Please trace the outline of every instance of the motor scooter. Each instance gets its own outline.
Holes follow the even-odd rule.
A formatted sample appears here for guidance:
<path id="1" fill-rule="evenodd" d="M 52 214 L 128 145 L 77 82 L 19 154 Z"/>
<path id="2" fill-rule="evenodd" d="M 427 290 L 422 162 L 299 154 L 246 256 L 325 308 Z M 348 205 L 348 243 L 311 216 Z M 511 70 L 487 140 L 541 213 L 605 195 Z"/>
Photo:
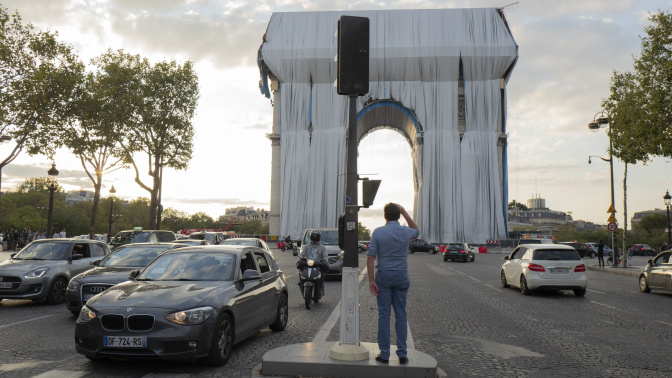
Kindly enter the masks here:
<path id="1" fill-rule="evenodd" d="M 306 309 L 310 310 L 311 308 L 312 302 L 318 303 L 321 297 L 320 292 L 320 288 L 325 262 L 318 263 L 313 259 L 302 258 L 297 261 L 296 266 L 300 270 L 299 275 L 300 282 L 298 284 L 301 290 L 302 296 L 304 297 Z M 294 253 L 295 257 L 299 253 L 295 251 Z"/>
<path id="2" fill-rule="evenodd" d="M 295 252 L 298 252 L 298 249 L 295 243 L 294 243 L 290 241 L 286 243 L 284 243 L 281 247 L 281 251 L 292 250 Z"/>

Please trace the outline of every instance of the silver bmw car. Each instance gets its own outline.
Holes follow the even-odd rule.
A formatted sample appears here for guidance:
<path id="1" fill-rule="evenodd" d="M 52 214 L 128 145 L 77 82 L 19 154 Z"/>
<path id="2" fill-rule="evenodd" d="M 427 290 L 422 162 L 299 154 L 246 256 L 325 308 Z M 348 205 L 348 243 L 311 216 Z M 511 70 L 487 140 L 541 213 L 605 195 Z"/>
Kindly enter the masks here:
<path id="1" fill-rule="evenodd" d="M 288 320 L 288 294 L 285 277 L 270 254 L 256 246 L 198 246 L 172 250 L 161 255 L 141 271 L 135 270 L 129 274 L 129 281 L 117 285 L 90 299 L 80 311 L 75 330 L 76 351 L 93 361 L 105 358 L 154 358 L 176 360 L 200 360 L 211 365 L 224 365 L 231 355 L 232 346 L 268 326 L 274 331 L 284 331 Z"/>

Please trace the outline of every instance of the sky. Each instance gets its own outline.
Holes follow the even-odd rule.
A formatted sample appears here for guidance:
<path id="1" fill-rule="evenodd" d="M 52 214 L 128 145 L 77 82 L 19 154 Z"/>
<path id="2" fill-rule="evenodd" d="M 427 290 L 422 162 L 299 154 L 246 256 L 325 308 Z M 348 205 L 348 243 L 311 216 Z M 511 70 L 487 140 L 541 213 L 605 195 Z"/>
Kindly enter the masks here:
<path id="1" fill-rule="evenodd" d="M 648 22 L 649 13 L 672 8 L 669 1 L 601 0 L 446 1 L 408 0 L 254 0 L 0 0 L 1 6 L 20 13 L 24 23 L 31 23 L 39 30 L 57 31 L 61 41 L 71 45 L 85 64 L 110 48 L 144 56 L 153 62 L 175 60 L 179 62 L 193 61 L 199 78 L 200 100 L 193 123 L 195 128 L 194 155 L 186 171 L 164 170 L 163 205 L 189 213 L 204 212 L 216 219 L 228 207 L 243 206 L 270 209 L 271 143 L 265 136 L 272 130 L 272 105 L 260 92 L 256 55 L 272 12 L 502 7 L 519 49 L 519 58 L 508 85 L 508 139 L 509 199 L 524 203 L 533 197 L 545 198 L 548 208 L 571 213 L 574 219 L 606 224 L 610 202 L 610 165 L 596 158 L 588 165 L 589 155 L 608 157 L 608 135 L 603 131 L 591 133 L 587 126 L 608 94 L 613 71 L 633 71 L 633 58 L 640 52 L 640 39 Z M 359 149 L 358 172 L 374 174 L 383 181 L 373 206 L 360 212 L 359 219 L 369 230 L 383 225 L 382 205 L 394 201 L 411 210 L 413 206 L 412 170 L 410 148 L 402 136 L 392 131 L 378 130 L 361 141 Z M 672 167 L 667 159 L 657 158 L 647 164 L 628 165 L 627 195 L 628 219 L 637 211 L 664 208 L 663 196 L 672 186 Z M 2 191 L 15 189 L 28 177 L 44 177 L 52 162 L 46 157 L 23 154 L 2 171 Z M 78 160 L 64 148 L 55 155 L 59 183 L 67 190 L 93 190 L 93 186 Z M 118 198 L 129 200 L 150 195 L 135 183 L 133 170 L 122 170 L 105 176 L 101 196 L 106 197 L 113 184 Z M 623 162 L 614 161 L 615 205 L 619 227 L 623 227 Z M 0 159 L 8 156 L 13 146 L 0 143 Z"/>

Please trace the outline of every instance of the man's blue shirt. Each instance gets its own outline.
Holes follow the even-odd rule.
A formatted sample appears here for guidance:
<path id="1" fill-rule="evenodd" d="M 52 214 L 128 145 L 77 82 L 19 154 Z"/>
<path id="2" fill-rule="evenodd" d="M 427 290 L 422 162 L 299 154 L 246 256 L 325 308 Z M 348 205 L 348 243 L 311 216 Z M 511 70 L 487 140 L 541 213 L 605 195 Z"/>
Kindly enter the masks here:
<path id="1" fill-rule="evenodd" d="M 407 271 L 408 248 L 410 240 L 419 237 L 419 230 L 400 225 L 398 221 L 390 221 L 385 225 L 374 230 L 369 246 L 367 256 L 377 256 L 377 262 L 376 269 L 381 270 L 398 270 Z"/>

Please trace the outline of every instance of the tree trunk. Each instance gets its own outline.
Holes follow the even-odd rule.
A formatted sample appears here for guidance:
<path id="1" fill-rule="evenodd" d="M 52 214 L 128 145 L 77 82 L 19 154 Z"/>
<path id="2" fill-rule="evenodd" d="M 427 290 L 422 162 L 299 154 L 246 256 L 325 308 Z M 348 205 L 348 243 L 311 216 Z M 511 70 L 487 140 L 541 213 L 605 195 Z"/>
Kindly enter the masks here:
<path id="1" fill-rule="evenodd" d="M 95 227 L 96 223 L 97 211 L 100 200 L 100 193 L 102 182 L 102 175 L 97 172 L 96 173 L 96 182 L 94 186 L 95 190 L 93 205 L 91 211 L 89 227 L 89 239 L 95 240 Z"/>
<path id="2" fill-rule="evenodd" d="M 154 157 L 152 173 L 153 183 L 151 191 L 151 196 L 149 214 L 148 228 L 151 230 L 157 229 L 157 215 L 159 203 L 158 195 L 161 182 L 161 177 L 160 173 L 161 165 L 161 159 L 160 154 Z"/>
<path id="3" fill-rule="evenodd" d="M 623 239 L 622 243 L 623 247 L 623 252 L 624 250 L 623 257 L 627 251 L 627 228 L 628 226 L 627 207 L 627 162 L 625 162 L 624 167 L 624 171 L 623 188 L 624 192 L 623 196 L 624 200 L 624 211 L 623 216 L 624 216 Z M 627 259 L 623 258 L 623 268 L 627 267 Z"/>

